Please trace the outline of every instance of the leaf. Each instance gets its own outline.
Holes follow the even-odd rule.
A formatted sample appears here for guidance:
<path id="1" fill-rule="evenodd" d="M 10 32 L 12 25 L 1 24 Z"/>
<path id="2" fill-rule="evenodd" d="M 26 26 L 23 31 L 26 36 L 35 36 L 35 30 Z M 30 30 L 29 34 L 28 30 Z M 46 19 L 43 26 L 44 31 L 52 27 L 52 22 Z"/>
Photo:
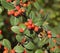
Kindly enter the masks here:
<path id="1" fill-rule="evenodd" d="M 40 6 L 38 2 L 34 2 L 34 4 L 33 4 L 36 9 L 39 10 L 40 8 Z"/>
<path id="2" fill-rule="evenodd" d="M 23 2 L 23 3 L 27 1 L 28 0 L 22 0 Z"/>
<path id="3" fill-rule="evenodd" d="M 14 49 L 17 53 L 21 53 L 25 50 L 24 49 L 21 45 L 19 47 L 18 45 L 14 47 Z"/>
<path id="4" fill-rule="evenodd" d="M 20 35 L 16 35 L 16 39 L 18 42 L 22 42 L 21 41 L 23 38 L 24 37 Z"/>
<path id="5" fill-rule="evenodd" d="M 6 0 L 1 0 L 1 2 L 2 6 L 6 9 L 10 9 L 8 10 L 14 9 L 14 6 L 10 3 L 6 2 Z"/>
<path id="6" fill-rule="evenodd" d="M 17 25 L 19 23 L 19 19 L 13 16 L 10 18 L 10 21 L 11 25 Z"/>
<path id="7" fill-rule="evenodd" d="M 18 26 L 24 30 L 26 29 L 26 28 L 25 24 L 22 23 Z"/>
<path id="8" fill-rule="evenodd" d="M 16 5 L 20 4 L 20 0 L 16 0 Z"/>
<path id="9" fill-rule="evenodd" d="M 34 52 L 36 53 L 42 53 L 44 52 L 40 49 L 39 49 Z"/>
<path id="10" fill-rule="evenodd" d="M 35 48 L 35 45 L 30 41 L 28 44 L 24 45 L 25 47 L 26 48 L 32 50 Z"/>
<path id="11" fill-rule="evenodd" d="M 3 39 L 3 45 L 9 49 L 11 49 L 11 42 L 10 44 L 9 40 L 5 39 Z"/>
<path id="12" fill-rule="evenodd" d="M 46 44 L 48 40 L 47 37 L 46 38 L 42 38 L 39 42 L 38 40 L 38 46 L 41 47 L 45 44 Z"/>
<path id="13" fill-rule="evenodd" d="M 0 33 L 0 41 L 3 37 Z"/>
<path id="14" fill-rule="evenodd" d="M 17 26 L 13 26 L 12 28 L 11 26 L 11 30 L 15 33 L 19 33 L 17 34 L 21 33 L 19 31 L 19 27 Z"/>

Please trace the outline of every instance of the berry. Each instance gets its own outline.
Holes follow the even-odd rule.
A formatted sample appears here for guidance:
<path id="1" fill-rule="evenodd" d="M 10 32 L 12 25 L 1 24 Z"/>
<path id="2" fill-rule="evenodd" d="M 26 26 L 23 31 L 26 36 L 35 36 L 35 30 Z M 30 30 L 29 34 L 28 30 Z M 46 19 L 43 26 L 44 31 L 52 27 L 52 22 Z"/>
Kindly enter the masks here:
<path id="1" fill-rule="evenodd" d="M 15 53 L 15 50 L 13 49 L 9 52 L 11 53 Z"/>
<path id="2" fill-rule="evenodd" d="M 25 22 L 25 25 L 28 26 L 29 25 L 28 22 Z"/>
<path id="3" fill-rule="evenodd" d="M 37 32 L 38 32 L 39 28 L 36 26 L 35 25 L 34 31 Z"/>
<path id="4" fill-rule="evenodd" d="M 28 25 L 27 28 L 30 29 L 32 28 L 31 25 Z"/>
<path id="5" fill-rule="evenodd" d="M 25 31 L 21 28 L 20 27 L 20 32 L 23 33 Z"/>
<path id="6" fill-rule="evenodd" d="M 58 38 L 60 38 L 60 35 L 55 36 Z"/>
<path id="7" fill-rule="evenodd" d="M 20 8 L 20 6 L 16 6 L 16 10 L 19 10 Z"/>
<path id="8" fill-rule="evenodd" d="M 56 39 L 53 39 L 53 42 L 56 43 Z"/>
<path id="9" fill-rule="evenodd" d="M 11 2 L 13 0 L 6 0 L 7 2 Z"/>
<path id="10" fill-rule="evenodd" d="M 25 48 L 23 53 L 27 53 L 26 49 Z"/>
<path id="11" fill-rule="evenodd" d="M 27 7 L 27 4 L 23 4 L 23 7 Z"/>
<path id="12" fill-rule="evenodd" d="M 24 12 L 26 11 L 22 8 L 21 11 Z"/>
<path id="13" fill-rule="evenodd" d="M 9 11 L 12 13 L 10 14 L 14 14 L 15 13 L 14 10 Z"/>
<path id="14" fill-rule="evenodd" d="M 22 14 L 22 10 L 20 9 L 18 10 L 19 14 Z"/>
<path id="15" fill-rule="evenodd" d="M 0 34 L 2 34 L 2 30 L 0 30 Z"/>
<path id="16" fill-rule="evenodd" d="M 8 15 L 11 15 L 11 13 L 12 12 L 8 11 Z"/>
<path id="17" fill-rule="evenodd" d="M 51 35 L 51 31 L 47 31 L 47 34 L 50 35 Z"/>
<path id="18" fill-rule="evenodd" d="M 19 12 L 15 12 L 14 15 L 14 16 L 18 16 L 19 14 Z"/>
<path id="19" fill-rule="evenodd" d="M 35 27 L 35 25 L 33 24 L 31 26 L 33 30 Z"/>
<path id="20" fill-rule="evenodd" d="M 49 35 L 48 34 L 48 38 L 51 38 L 53 36 Z"/>

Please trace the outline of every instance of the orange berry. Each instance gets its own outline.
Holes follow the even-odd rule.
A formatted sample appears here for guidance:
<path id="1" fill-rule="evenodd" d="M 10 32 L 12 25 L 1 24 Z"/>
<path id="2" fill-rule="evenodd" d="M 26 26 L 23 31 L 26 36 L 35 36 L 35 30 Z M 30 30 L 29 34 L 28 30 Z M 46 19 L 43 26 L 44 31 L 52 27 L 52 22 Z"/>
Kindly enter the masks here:
<path id="1" fill-rule="evenodd" d="M 55 36 L 58 38 L 60 38 L 60 35 Z"/>
<path id="2" fill-rule="evenodd" d="M 13 0 L 6 0 L 7 2 L 11 2 Z"/>
<path id="3" fill-rule="evenodd" d="M 8 53 L 8 51 L 6 50 L 4 50 L 3 53 Z"/>
<path id="4" fill-rule="evenodd" d="M 26 11 L 22 8 L 21 11 L 24 12 Z"/>
<path id="5" fill-rule="evenodd" d="M 28 22 L 25 22 L 25 25 L 28 26 Z"/>
<path id="6" fill-rule="evenodd" d="M 27 28 L 30 29 L 32 28 L 31 25 L 28 25 Z"/>
<path id="7" fill-rule="evenodd" d="M 15 12 L 14 15 L 14 16 L 18 16 L 19 14 L 19 12 Z"/>
<path id="8" fill-rule="evenodd" d="M 20 6 L 16 6 L 16 10 L 19 10 L 20 8 Z"/>
<path id="9" fill-rule="evenodd" d="M 35 26 L 34 30 L 36 33 L 39 29 L 37 26 Z"/>
<path id="10" fill-rule="evenodd" d="M 51 35 L 51 31 L 47 31 L 47 34 L 50 35 Z"/>
<path id="11" fill-rule="evenodd" d="M 49 35 L 48 34 L 48 38 L 51 38 L 53 36 Z"/>
<path id="12" fill-rule="evenodd" d="M 2 30 L 0 30 L 0 34 L 2 34 Z"/>
<path id="13" fill-rule="evenodd" d="M 56 39 L 53 39 L 53 42 L 56 43 Z"/>
<path id="14" fill-rule="evenodd" d="M 11 13 L 12 12 L 8 11 L 8 15 L 11 15 Z"/>
<path id="15" fill-rule="evenodd" d="M 20 15 L 22 12 L 22 10 L 20 9 L 18 11 Z"/>
<path id="16" fill-rule="evenodd" d="M 15 50 L 13 49 L 9 52 L 11 53 L 15 53 Z"/>
<path id="17" fill-rule="evenodd" d="M 23 53 L 27 53 L 26 49 L 24 49 Z"/>
<path id="18" fill-rule="evenodd" d="M 21 28 L 20 27 L 20 32 L 23 33 L 25 31 Z"/>
<path id="19" fill-rule="evenodd" d="M 23 4 L 23 7 L 27 7 L 27 4 Z"/>
<path id="20" fill-rule="evenodd" d="M 33 24 L 31 26 L 33 30 L 35 27 L 35 25 Z"/>

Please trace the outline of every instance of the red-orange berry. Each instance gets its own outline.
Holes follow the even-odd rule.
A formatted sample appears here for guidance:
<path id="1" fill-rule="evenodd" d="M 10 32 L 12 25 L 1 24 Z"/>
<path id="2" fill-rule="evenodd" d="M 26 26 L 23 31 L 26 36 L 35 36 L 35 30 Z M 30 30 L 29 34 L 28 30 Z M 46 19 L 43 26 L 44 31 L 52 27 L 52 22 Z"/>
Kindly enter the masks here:
<path id="1" fill-rule="evenodd" d="M 27 53 L 26 49 L 24 49 L 23 53 Z"/>
<path id="2" fill-rule="evenodd" d="M 16 10 L 19 10 L 20 8 L 20 6 L 16 6 Z"/>
<path id="3" fill-rule="evenodd" d="M 13 0 L 6 0 L 7 2 L 11 2 Z"/>
<path id="4" fill-rule="evenodd" d="M 30 29 L 31 29 L 31 25 L 28 25 L 27 28 Z"/>
<path id="5" fill-rule="evenodd" d="M 51 38 L 52 36 L 53 35 L 48 35 L 48 38 Z"/>
<path id="6" fill-rule="evenodd" d="M 20 8 L 18 11 L 21 15 L 22 11 Z"/>
<path id="7" fill-rule="evenodd" d="M 59 34 L 55 37 L 60 38 L 60 35 Z"/>
<path id="8" fill-rule="evenodd" d="M 28 22 L 25 22 L 25 25 L 28 26 L 29 25 Z"/>
<path id="9" fill-rule="evenodd" d="M 14 16 L 18 16 L 19 14 L 19 12 L 15 12 L 14 15 Z"/>
<path id="10" fill-rule="evenodd" d="M 27 4 L 23 4 L 23 7 L 27 7 Z"/>
<path id="11" fill-rule="evenodd" d="M 0 34 L 2 34 L 2 30 L 0 30 Z"/>
<path id="12" fill-rule="evenodd" d="M 11 13 L 12 12 L 8 11 L 8 15 L 11 15 Z"/>
<path id="13" fill-rule="evenodd" d="M 47 31 L 47 34 L 50 35 L 51 35 L 51 31 Z"/>
<path id="14" fill-rule="evenodd" d="M 56 39 L 53 39 L 53 42 L 56 43 L 57 42 Z"/>
<path id="15" fill-rule="evenodd" d="M 21 28 L 20 27 L 20 32 L 23 33 L 25 31 Z"/>
<path id="16" fill-rule="evenodd" d="M 36 33 L 39 29 L 37 26 L 35 26 L 34 30 Z"/>
<path id="17" fill-rule="evenodd" d="M 10 11 L 12 15 L 13 14 L 16 12 L 13 10 Z"/>
<path id="18" fill-rule="evenodd" d="M 15 50 L 13 49 L 9 52 L 11 53 L 15 53 Z"/>
<path id="19" fill-rule="evenodd" d="M 31 26 L 33 30 L 35 27 L 35 25 L 33 24 Z"/>
<path id="20" fill-rule="evenodd" d="M 22 8 L 21 11 L 24 12 L 25 12 L 25 9 Z"/>

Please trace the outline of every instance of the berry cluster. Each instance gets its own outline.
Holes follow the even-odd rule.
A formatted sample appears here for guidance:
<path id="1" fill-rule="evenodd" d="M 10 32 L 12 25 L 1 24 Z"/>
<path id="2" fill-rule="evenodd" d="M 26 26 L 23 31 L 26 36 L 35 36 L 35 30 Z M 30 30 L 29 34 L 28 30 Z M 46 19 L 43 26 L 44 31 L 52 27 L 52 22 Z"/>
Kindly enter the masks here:
<path id="1" fill-rule="evenodd" d="M 26 7 L 31 3 L 29 1 L 24 3 L 23 4 L 22 0 L 20 0 L 20 4 L 19 5 L 15 5 L 15 4 L 14 2 L 15 8 L 14 10 L 8 10 L 8 15 L 11 15 L 18 16 L 24 13 L 25 11 L 26 10 L 22 7 Z M 7 2 L 12 2 L 12 0 L 7 0 Z M 16 0 L 15 1 L 16 3 Z"/>
<path id="2" fill-rule="evenodd" d="M 39 29 L 39 27 L 34 24 L 31 19 L 28 19 L 27 23 L 26 21 L 25 24 L 26 25 L 28 29 L 33 29 L 36 33 Z"/>

